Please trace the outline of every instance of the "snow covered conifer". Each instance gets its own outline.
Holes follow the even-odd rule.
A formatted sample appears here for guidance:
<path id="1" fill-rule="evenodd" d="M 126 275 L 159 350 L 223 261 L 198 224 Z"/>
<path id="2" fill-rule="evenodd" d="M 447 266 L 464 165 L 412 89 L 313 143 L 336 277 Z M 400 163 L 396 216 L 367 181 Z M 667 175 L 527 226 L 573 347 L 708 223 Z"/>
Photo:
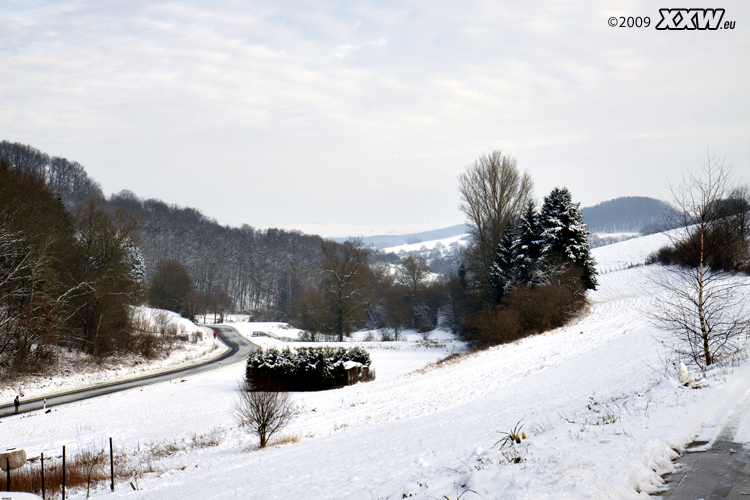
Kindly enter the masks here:
<path id="1" fill-rule="evenodd" d="M 533 201 L 529 201 L 525 210 L 519 222 L 518 234 L 518 238 L 516 242 L 515 259 L 516 259 L 515 266 L 518 271 L 518 282 L 530 284 L 534 281 L 534 276 L 537 270 L 542 248 L 542 233 L 539 222 L 539 216 Z"/>
<path id="2" fill-rule="evenodd" d="M 497 301 L 516 286 L 518 282 L 517 251 L 518 246 L 517 227 L 514 223 L 510 223 L 506 227 L 502 234 L 500 243 L 497 246 L 496 255 L 492 266 L 490 270 L 490 283 L 493 295 Z"/>
<path id="3" fill-rule="evenodd" d="M 146 266 L 144 257 L 140 249 L 129 240 L 124 244 L 127 251 L 127 258 L 131 268 L 131 275 L 134 281 L 139 285 L 145 284 L 146 280 Z"/>
<path id="4" fill-rule="evenodd" d="M 590 254 L 588 239 L 589 233 L 583 221 L 583 217 L 579 209 L 579 203 L 573 203 L 571 194 L 567 188 L 555 188 L 544 200 L 540 215 L 540 225 L 542 232 L 543 245 L 541 249 L 541 258 L 546 266 L 569 263 L 581 270 L 581 282 L 586 289 L 595 289 L 597 284 L 596 277 L 595 263 Z"/>

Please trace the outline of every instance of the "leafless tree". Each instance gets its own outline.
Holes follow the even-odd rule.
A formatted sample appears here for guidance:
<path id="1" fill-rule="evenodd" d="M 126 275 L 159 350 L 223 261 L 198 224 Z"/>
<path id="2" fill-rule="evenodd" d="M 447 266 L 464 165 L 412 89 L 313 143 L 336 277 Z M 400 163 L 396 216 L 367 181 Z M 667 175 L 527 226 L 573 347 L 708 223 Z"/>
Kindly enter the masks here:
<path id="1" fill-rule="evenodd" d="M 324 255 L 323 268 L 325 273 L 322 287 L 325 300 L 329 306 L 329 311 L 333 324 L 333 333 L 338 336 L 339 341 L 343 341 L 344 334 L 357 319 L 363 314 L 365 305 L 368 300 L 368 291 L 369 285 L 366 274 L 369 257 L 369 249 L 365 247 L 361 239 L 356 239 L 340 244 L 325 240 L 321 241 L 321 249 Z"/>
<path id="2" fill-rule="evenodd" d="M 505 228 L 514 218 L 518 217 L 532 196 L 533 182 L 529 174 L 519 172 L 516 160 L 509 156 L 504 156 L 501 151 L 494 151 L 488 155 L 482 155 L 459 176 L 459 190 L 462 196 L 461 210 L 466 214 L 474 244 L 474 260 L 473 265 L 481 280 L 486 285 L 494 258 L 496 249 Z"/>
<path id="3" fill-rule="evenodd" d="M 245 381 L 238 384 L 238 399 L 235 403 L 234 414 L 240 426 L 249 428 L 250 431 L 259 437 L 260 447 L 264 448 L 273 435 L 279 432 L 290 423 L 296 413 L 296 408 L 288 392 L 277 391 L 272 387 L 261 384 L 260 388 L 251 386 L 249 382 Z"/>
<path id="4" fill-rule="evenodd" d="M 728 201 L 737 190 L 731 184 L 731 167 L 709 155 L 698 173 L 690 173 L 679 185 L 671 187 L 672 201 L 676 210 L 677 228 L 670 233 L 675 261 L 657 281 L 668 293 L 654 314 L 657 323 L 675 335 L 677 340 L 673 347 L 680 354 L 689 356 L 703 369 L 737 353 L 750 328 L 750 317 L 744 310 L 747 294 L 747 278 L 739 276 L 736 267 L 723 265 L 735 258 L 726 251 L 737 252 L 747 248 L 747 241 L 736 240 L 746 237 L 744 227 L 741 231 L 735 225 L 746 218 L 745 213 L 740 220 Z"/>
<path id="5" fill-rule="evenodd" d="M 400 283 L 408 288 L 409 294 L 415 303 L 419 298 L 419 293 L 429 273 L 429 268 L 424 257 L 419 254 L 410 254 L 402 259 L 401 264 L 397 273 L 397 278 Z"/>

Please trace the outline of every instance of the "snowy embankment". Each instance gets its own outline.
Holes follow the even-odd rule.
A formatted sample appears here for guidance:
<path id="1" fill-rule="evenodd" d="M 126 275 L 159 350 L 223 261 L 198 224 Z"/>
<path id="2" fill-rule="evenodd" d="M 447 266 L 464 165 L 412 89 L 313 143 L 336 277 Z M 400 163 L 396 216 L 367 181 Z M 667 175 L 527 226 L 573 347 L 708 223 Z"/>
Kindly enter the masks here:
<path id="1" fill-rule="evenodd" d="M 223 344 L 214 340 L 211 333 L 202 327 L 198 326 L 174 312 L 141 306 L 132 308 L 133 317 L 139 328 L 147 333 L 162 336 L 161 330 L 167 329 L 170 337 L 169 346 L 164 348 L 168 353 L 165 357 L 148 359 L 136 354 L 128 354 L 110 358 L 96 359 L 83 353 L 61 348 L 55 352 L 58 362 L 51 373 L 26 376 L 22 382 L 0 389 L 0 406 L 12 404 L 14 398 L 20 393 L 22 400 L 38 399 L 65 392 L 82 389 L 102 384 L 124 381 L 193 365 L 214 359 L 228 350 Z"/>
<path id="2" fill-rule="evenodd" d="M 222 436 L 218 447 L 190 448 L 156 462 L 161 471 L 138 478 L 138 492 L 123 484 L 113 494 L 103 487 L 94 496 L 167 499 L 240 497 L 278 499 L 356 498 L 361 499 L 442 498 L 484 499 L 517 498 L 644 498 L 662 485 L 661 475 L 672 470 L 671 458 L 707 426 L 717 425 L 744 392 L 750 377 L 750 363 L 710 371 L 703 389 L 680 386 L 674 357 L 657 338 L 662 335 L 649 321 L 648 312 L 664 293 L 652 281 L 664 270 L 657 266 L 626 268 L 641 263 L 650 252 L 664 244 L 648 237 L 594 250 L 595 257 L 606 272 L 599 276 L 600 288 L 589 295 L 591 306 L 585 315 L 564 328 L 471 355 L 456 362 L 414 371 L 430 354 L 433 360 L 448 354 L 448 348 L 436 349 L 374 350 L 374 360 L 397 352 L 403 356 L 375 381 L 326 392 L 293 394 L 300 413 L 284 433 L 299 442 L 255 450 L 257 440 L 236 426 L 232 413 L 237 381 L 243 376 L 244 364 L 232 365 L 173 384 L 159 384 L 60 407 L 49 414 L 38 413 L 4 419 L 0 428 L 0 446 L 24 447 L 30 456 L 105 442 L 110 435 L 121 450 L 136 457 L 160 441 L 190 442 L 191 436 L 212 433 Z M 503 447 L 499 441 L 518 424 L 527 437 L 519 444 Z"/>
<path id="3" fill-rule="evenodd" d="M 671 232 L 665 233 L 656 233 L 649 235 L 631 239 L 621 242 L 596 248 L 592 253 L 597 262 L 597 269 L 600 274 L 603 274 L 630 268 L 644 264 L 647 257 L 661 248 L 670 244 L 669 236 Z"/>

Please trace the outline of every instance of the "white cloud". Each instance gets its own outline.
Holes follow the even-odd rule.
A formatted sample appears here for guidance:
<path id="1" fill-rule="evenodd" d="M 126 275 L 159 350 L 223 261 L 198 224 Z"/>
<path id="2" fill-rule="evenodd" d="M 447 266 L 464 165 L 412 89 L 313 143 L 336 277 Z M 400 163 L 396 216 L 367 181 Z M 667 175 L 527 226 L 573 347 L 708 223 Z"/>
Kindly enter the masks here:
<path id="1" fill-rule="evenodd" d="M 659 14 L 646 1 L 601 5 L 595 3 L 395 2 L 288 4 L 257 2 L 75 2 L 21 6 L 0 0 L 0 97 L 5 107 L 0 119 L 0 138 L 28 143 L 53 154 L 80 161 L 110 193 L 124 189 L 198 208 L 226 223 L 260 225 L 317 221 L 368 223 L 416 222 L 457 217 L 456 175 L 480 154 L 497 148 L 515 156 L 535 178 L 540 197 L 556 183 L 565 183 L 585 205 L 624 195 L 662 195 L 665 176 L 693 166 L 707 146 L 728 156 L 741 173 L 750 170 L 750 119 L 748 30 L 682 33 L 608 27 L 608 16 Z M 204 172 L 241 203 L 234 204 L 205 196 Z M 736 0 L 725 4 L 727 18 L 744 19 L 750 12 L 748 4 Z M 359 201 L 352 209 L 341 206 L 348 198 Z"/>

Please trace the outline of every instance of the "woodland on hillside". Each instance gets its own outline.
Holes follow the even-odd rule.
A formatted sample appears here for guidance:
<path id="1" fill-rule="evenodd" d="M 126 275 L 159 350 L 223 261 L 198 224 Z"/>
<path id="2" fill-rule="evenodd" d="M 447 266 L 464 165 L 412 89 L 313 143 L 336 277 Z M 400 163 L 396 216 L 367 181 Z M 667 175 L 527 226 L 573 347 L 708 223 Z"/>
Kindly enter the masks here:
<path id="1" fill-rule="evenodd" d="M 255 320 L 285 321 L 309 332 L 309 340 L 338 339 L 361 327 L 379 329 L 383 339 L 397 339 L 404 327 L 428 334 L 439 325 L 455 331 L 480 348 L 561 325 L 585 304 L 585 291 L 597 286 L 581 212 L 567 189 L 554 189 L 538 211 L 533 204 L 533 184 L 528 174 L 520 174 L 514 160 L 495 151 L 470 165 L 458 181 L 474 242 L 447 261 L 416 254 L 400 257 L 380 252 L 355 239 L 341 243 L 294 231 L 222 226 L 195 209 L 175 206 L 156 199 L 144 200 L 125 190 L 107 198 L 79 164 L 47 155 L 28 145 L 0 142 L 4 191 L 0 208 L 0 236 L 4 246 L 0 272 L 3 280 L 0 362 L 4 370 L 24 370 L 52 358 L 54 344 L 101 356 L 139 350 L 144 338 L 135 334 L 129 319 L 129 306 L 143 303 L 177 312 L 192 319 L 235 312 L 249 313 Z"/>
<path id="2" fill-rule="evenodd" d="M 591 207 L 586 207 L 581 210 L 589 231 L 603 233 L 641 233 L 646 234 L 654 231 L 667 229 L 663 226 L 674 210 L 668 203 L 653 198 L 643 197 L 622 197 L 600 203 Z"/>

